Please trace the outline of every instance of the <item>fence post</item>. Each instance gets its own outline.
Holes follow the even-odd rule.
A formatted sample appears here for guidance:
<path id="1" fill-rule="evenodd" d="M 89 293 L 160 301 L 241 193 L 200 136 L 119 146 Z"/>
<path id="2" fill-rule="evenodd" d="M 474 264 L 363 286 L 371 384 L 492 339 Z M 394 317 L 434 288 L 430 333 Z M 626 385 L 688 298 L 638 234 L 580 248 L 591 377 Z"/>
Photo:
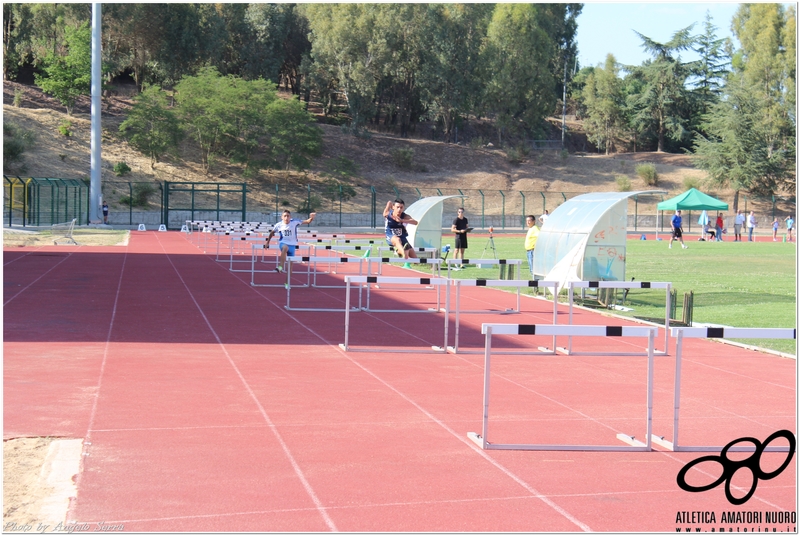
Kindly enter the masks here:
<path id="1" fill-rule="evenodd" d="M 343 192 L 343 188 L 341 184 L 339 184 L 339 228 L 343 227 L 342 222 L 342 204 Z"/>
<path id="2" fill-rule="evenodd" d="M 522 198 L 521 220 L 521 224 L 523 230 L 525 222 L 526 207 L 525 209 L 526 203 L 526 198 L 523 192 L 519 191 L 520 194 Z"/>
<path id="3" fill-rule="evenodd" d="M 635 201 L 635 206 L 634 227 L 634 231 L 637 232 L 637 226 L 638 218 L 637 220 L 638 214 L 638 197 L 637 195 L 634 197 Z"/>
<path id="4" fill-rule="evenodd" d="M 482 228 L 485 228 L 485 199 L 482 190 L 478 190 L 481 196 L 482 202 L 482 206 L 481 210 L 482 216 Z"/>
<path id="5" fill-rule="evenodd" d="M 463 193 L 461 189 L 458 189 L 458 191 L 461 196 L 460 200 L 461 202 L 461 206 L 463 209 L 464 205 L 464 200 Z"/>
<path id="6" fill-rule="evenodd" d="M 307 204 L 308 214 L 309 214 L 313 211 L 311 205 L 311 186 L 309 182 L 307 185 L 308 196 L 307 194 Z"/>
<path id="7" fill-rule="evenodd" d="M 376 191 L 374 187 L 375 186 L 370 186 L 372 197 L 372 228 L 376 228 Z"/>
<path id="8" fill-rule="evenodd" d="M 543 206 L 542 213 L 545 213 L 546 209 L 546 197 L 544 193 L 542 192 L 540 192 L 541 195 L 543 199 Z"/>
<path id="9" fill-rule="evenodd" d="M 502 198 L 502 225 L 503 231 L 505 228 L 505 196 L 501 189 L 499 192 L 501 194 Z"/>

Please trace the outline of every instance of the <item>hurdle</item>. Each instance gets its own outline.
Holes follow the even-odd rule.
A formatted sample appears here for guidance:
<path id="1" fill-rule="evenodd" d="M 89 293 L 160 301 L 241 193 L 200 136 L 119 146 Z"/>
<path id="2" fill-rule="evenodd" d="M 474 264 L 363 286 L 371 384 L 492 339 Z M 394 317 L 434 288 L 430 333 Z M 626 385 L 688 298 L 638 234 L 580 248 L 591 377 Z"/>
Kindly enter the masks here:
<path id="1" fill-rule="evenodd" d="M 652 451 L 651 443 L 653 388 L 654 341 L 656 330 L 652 327 L 629 327 L 573 325 L 545 325 L 497 324 L 483 323 L 482 332 L 485 336 L 485 354 L 482 432 L 478 434 L 474 432 L 468 432 L 467 436 L 483 449 L 510 450 L 560 451 Z M 558 335 L 604 337 L 648 337 L 646 432 L 646 443 L 636 440 L 634 436 L 618 433 L 615 437 L 629 446 L 613 445 L 538 444 L 502 444 L 488 442 L 488 435 L 490 371 L 492 335 Z"/>
<path id="2" fill-rule="evenodd" d="M 434 265 L 432 277 L 422 280 L 439 280 L 437 275 L 440 264 L 440 259 L 432 259 L 419 258 L 415 259 L 408 259 L 407 263 L 426 264 Z M 363 258 L 367 263 L 367 271 L 366 275 L 371 276 L 371 263 L 376 261 L 381 268 L 383 263 L 392 263 L 403 262 L 403 259 L 387 258 Z M 371 286 L 366 284 L 366 306 L 363 310 L 374 312 L 420 312 L 418 311 L 398 311 L 391 309 L 375 309 L 370 307 L 371 299 Z M 449 286 L 445 284 L 431 284 L 436 290 L 436 308 L 427 310 L 431 312 L 436 312 L 440 310 L 440 304 L 441 300 L 440 291 L 442 285 L 447 286 L 447 299 L 449 295 Z M 385 277 L 381 276 L 382 269 L 378 269 L 377 275 L 381 280 L 382 284 L 390 284 L 392 279 L 399 279 L 403 281 L 404 277 Z M 380 288 L 379 284 L 375 283 L 375 288 Z M 405 282 L 399 284 L 405 285 Z"/>
<path id="3" fill-rule="evenodd" d="M 461 349 L 459 345 L 460 317 L 461 313 L 491 313 L 508 314 L 521 312 L 520 291 L 521 287 L 551 287 L 553 292 L 557 296 L 558 281 L 532 280 L 510 280 L 458 279 L 448 279 L 455 288 L 455 324 L 454 345 L 447 348 L 450 353 L 482 353 L 483 349 Z M 487 287 L 517 287 L 517 302 L 516 309 L 506 309 L 506 311 L 482 310 L 462 311 L 460 304 L 460 286 Z M 556 342 L 556 337 L 553 336 L 551 349 L 544 347 L 539 347 L 539 354 L 555 354 Z M 553 308 L 552 325 L 557 324 L 557 300 L 553 298 Z M 522 351 L 495 351 L 494 354 L 529 354 L 530 350 Z"/>
<path id="4" fill-rule="evenodd" d="M 361 258 L 345 257 L 326 257 L 306 256 L 304 257 L 288 257 L 288 281 L 286 285 L 286 302 L 285 309 L 294 311 L 343 312 L 344 308 L 322 308 L 300 307 L 292 307 L 290 302 L 292 285 L 291 282 L 292 264 L 296 263 L 309 263 L 308 273 L 310 273 L 310 263 L 335 263 L 358 264 L 358 275 L 363 275 L 362 264 L 365 259 Z M 325 286 L 316 284 L 316 271 L 314 271 L 314 283 L 310 283 L 310 274 L 306 285 L 300 286 L 304 288 L 311 286 L 318 288 L 346 288 L 348 293 L 350 290 L 349 285 L 327 285 Z M 359 306 L 352 311 L 360 311 L 360 301 Z"/>
<path id="5" fill-rule="evenodd" d="M 290 291 L 292 285 L 290 281 L 293 269 L 292 266 L 296 263 L 303 263 L 308 264 L 308 270 L 305 272 L 308 276 L 306 284 L 300 287 L 331 288 L 344 288 L 346 285 L 321 285 L 317 284 L 317 270 L 313 271 L 313 282 L 311 282 L 311 264 L 323 263 L 328 264 L 358 264 L 358 275 L 363 275 L 362 263 L 367 259 L 356 257 L 310 256 L 296 256 L 292 257 L 287 257 L 288 264 L 288 268 L 287 272 L 289 280 L 287 284 L 286 289 Z"/>
<path id="6" fill-rule="evenodd" d="M 425 255 L 425 257 L 434 258 L 438 257 L 438 248 L 428 248 L 420 247 L 413 250 L 417 253 L 421 253 Z M 383 253 L 390 252 L 395 252 L 394 246 L 384 246 L 382 247 L 378 247 L 378 254 L 382 256 Z"/>
<path id="7" fill-rule="evenodd" d="M 240 254 L 246 253 L 246 245 L 240 250 L 236 248 L 237 243 L 251 241 L 246 238 L 250 238 L 255 241 L 266 241 L 266 239 L 261 231 L 217 231 L 215 234 L 217 241 L 216 256 L 215 261 L 220 262 L 229 263 L 231 270 L 233 262 L 250 262 L 245 259 L 234 260 L 234 253 L 237 252 Z M 229 238 L 228 246 L 229 252 L 229 257 L 220 258 L 220 250 L 223 239 L 223 236 Z"/>
<path id="8" fill-rule="evenodd" d="M 250 263 L 250 269 L 233 269 L 232 262 L 229 268 L 231 272 L 268 273 L 274 273 L 279 259 L 279 245 L 275 243 L 266 246 L 266 238 L 254 237 L 243 237 L 239 240 L 251 243 L 251 258 L 248 262 Z M 302 253 L 303 248 L 306 255 L 312 255 L 314 250 L 313 245 L 297 245 L 296 251 Z M 255 269 L 256 260 L 261 264 L 273 263 L 274 267 L 262 270 Z M 276 255 L 267 257 L 266 250 L 276 250 Z M 260 254 L 256 253 L 260 250 Z"/>
<path id="9" fill-rule="evenodd" d="M 479 266 L 488 265 L 496 265 L 500 266 L 500 276 L 502 277 L 507 266 L 513 267 L 518 266 L 515 270 L 517 280 L 520 275 L 522 260 L 518 259 L 447 259 L 446 263 L 447 269 L 447 277 L 450 278 L 450 265 L 475 265 Z M 508 269 L 509 274 L 510 276 L 513 269 Z"/>
<path id="10" fill-rule="evenodd" d="M 432 266 L 434 276 L 440 276 L 440 269 L 441 259 L 435 258 L 406 258 L 374 257 L 370 257 L 367 270 L 367 274 L 371 276 L 371 264 L 374 263 L 378 264 L 377 271 L 377 275 L 382 276 L 382 265 L 385 264 L 397 263 L 402 264 L 423 264 Z"/>
<path id="11" fill-rule="evenodd" d="M 765 339 L 796 339 L 796 329 L 784 328 L 766 328 L 672 327 L 676 342 L 675 385 L 674 395 L 673 436 L 672 441 L 667 441 L 664 436 L 652 436 L 652 441 L 670 451 L 713 452 L 721 451 L 725 448 L 729 451 L 755 451 L 755 446 L 682 446 L 678 444 L 679 419 L 681 388 L 682 342 L 684 338 L 708 338 L 713 339 L 742 338 Z M 790 447 L 777 446 L 763 448 L 762 451 L 772 451 L 785 452 L 790 451 Z"/>
<path id="12" fill-rule="evenodd" d="M 670 317 L 669 313 L 671 306 L 671 282 L 610 281 L 570 281 L 568 287 L 569 310 L 568 321 L 569 326 L 573 323 L 574 293 L 574 288 L 603 288 L 626 289 L 666 289 L 666 294 L 664 347 L 663 351 L 655 350 L 655 355 L 668 355 Z M 572 340 L 570 335 L 566 347 L 558 348 L 559 351 L 568 355 L 577 355 L 588 356 L 593 355 L 600 356 L 604 355 L 625 356 L 640 356 L 648 354 L 641 352 L 615 353 L 589 352 L 576 352 L 572 351 Z"/>
<path id="13" fill-rule="evenodd" d="M 257 251 L 267 249 L 266 244 L 259 244 L 253 243 L 251 246 L 252 250 L 251 263 L 251 280 L 250 285 L 254 287 L 266 287 L 287 288 L 291 277 L 291 272 L 286 273 L 287 281 L 276 284 L 271 284 L 255 283 L 255 273 L 273 273 L 282 277 L 283 273 L 272 270 L 256 270 L 255 267 L 256 259 L 258 256 Z M 307 285 L 295 285 L 295 287 L 307 287 Z M 290 261 L 288 264 L 290 270 L 291 263 Z M 294 257 L 286 257 L 289 259 Z M 310 266 L 308 268 L 310 271 Z"/>
<path id="14" fill-rule="evenodd" d="M 434 285 L 438 287 L 444 286 L 449 289 L 448 279 L 438 278 L 426 278 L 363 276 L 346 276 L 345 324 L 344 343 L 338 346 L 345 351 L 363 351 L 367 352 L 386 351 L 386 348 L 366 347 L 355 348 L 349 345 L 350 305 L 351 283 L 366 285 L 368 293 L 369 284 L 430 285 Z M 439 346 L 431 346 L 431 350 L 438 353 L 445 352 L 448 341 L 449 310 L 449 291 L 447 291 L 444 311 L 443 344 Z M 420 349 L 399 349 L 391 348 L 390 352 L 413 353 L 418 353 Z M 359 287 L 359 310 L 374 312 L 376 310 L 369 310 L 360 306 L 363 286 Z M 393 310 L 390 312 L 429 312 L 430 310 L 424 311 L 402 310 Z"/>

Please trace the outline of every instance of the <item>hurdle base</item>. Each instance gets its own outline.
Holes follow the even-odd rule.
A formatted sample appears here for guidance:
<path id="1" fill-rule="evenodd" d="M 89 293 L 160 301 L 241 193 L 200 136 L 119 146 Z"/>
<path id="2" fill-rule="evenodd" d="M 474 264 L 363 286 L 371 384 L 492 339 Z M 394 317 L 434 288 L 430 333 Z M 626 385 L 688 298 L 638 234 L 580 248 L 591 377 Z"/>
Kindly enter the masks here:
<path id="1" fill-rule="evenodd" d="M 670 451 L 679 452 L 719 452 L 723 450 L 724 446 L 683 446 L 675 445 L 661 436 L 651 435 L 651 441 L 656 444 Z M 755 446 L 732 446 L 726 451 L 747 452 L 752 452 L 756 451 Z M 791 452 L 790 447 L 782 446 L 765 447 L 760 451 L 781 452 Z"/>
<path id="2" fill-rule="evenodd" d="M 646 448 L 648 450 L 651 448 L 646 444 L 634 438 L 636 437 L 621 433 L 617 433 L 616 437 L 623 442 L 631 446 L 640 447 Z"/>
<path id="3" fill-rule="evenodd" d="M 467 432 L 467 437 L 477 444 L 481 449 L 486 449 L 486 442 L 483 438 L 483 437 L 478 434 L 474 432 Z"/>

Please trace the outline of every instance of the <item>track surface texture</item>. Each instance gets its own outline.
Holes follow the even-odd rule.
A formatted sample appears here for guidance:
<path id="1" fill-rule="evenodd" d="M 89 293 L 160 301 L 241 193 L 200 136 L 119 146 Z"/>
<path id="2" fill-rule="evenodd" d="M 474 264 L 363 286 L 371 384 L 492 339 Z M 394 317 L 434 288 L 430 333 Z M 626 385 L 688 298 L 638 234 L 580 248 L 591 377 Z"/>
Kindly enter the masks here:
<path id="1" fill-rule="evenodd" d="M 237 272 L 179 232 L 134 232 L 125 247 L 49 247 L 4 250 L 4 438 L 46 436 L 83 439 L 82 462 L 66 521 L 83 526 L 122 526 L 129 531 L 516 531 L 532 532 L 712 530 L 795 530 L 796 456 L 776 478 L 758 480 L 754 495 L 743 505 L 731 504 L 723 484 L 703 492 L 688 492 L 677 485 L 678 474 L 691 460 L 718 453 L 672 452 L 655 445 L 652 452 L 482 450 L 466 434 L 483 430 L 484 323 L 551 324 L 552 302 L 524 294 L 520 314 L 491 313 L 516 306 L 516 293 L 477 287 L 462 288 L 460 321 L 458 354 L 432 351 L 443 343 L 444 313 L 435 311 L 436 291 L 423 285 L 370 287 L 370 307 L 397 312 L 351 312 L 348 351 L 344 351 L 344 288 L 300 287 L 306 277 L 295 272 L 291 292 L 292 308 L 340 308 L 336 311 L 286 310 L 285 274 L 259 272 L 257 282 L 274 286 L 252 286 L 247 255 L 240 255 Z M 496 443 L 622 445 L 616 433 L 646 437 L 646 357 L 537 354 L 536 348 L 553 344 L 546 336 L 494 337 L 491 363 L 489 440 Z M 743 436 L 763 440 L 781 428 L 796 433 L 796 361 L 701 339 L 684 343 L 679 434 L 680 445 L 724 445 Z M 653 434 L 672 437 L 675 354 L 673 338 L 667 355 L 654 357 Z M 645 351 L 645 338 L 573 338 L 573 351 L 622 353 Z M 693 487 L 707 485 L 721 476 L 721 464 L 709 461 L 691 468 L 686 479 Z M 589 325 L 638 325 L 578 308 L 573 323 Z M 340 284 L 354 266 L 319 266 L 318 283 Z M 731 478 L 731 495 L 743 497 L 753 485 L 752 471 L 740 469 Z M 777 469 L 787 454 L 766 452 L 758 460 L 763 473 Z M 421 274 L 395 264 L 383 266 L 383 276 L 417 277 Z M 766 523 L 766 513 L 793 512 L 790 522 Z M 567 307 L 560 305 L 558 323 L 567 322 Z M 450 313 L 448 342 L 452 344 L 455 326 Z M 732 512 L 750 512 L 748 517 L 721 517 Z M 735 460 L 753 457 L 748 453 L 729 454 Z"/>

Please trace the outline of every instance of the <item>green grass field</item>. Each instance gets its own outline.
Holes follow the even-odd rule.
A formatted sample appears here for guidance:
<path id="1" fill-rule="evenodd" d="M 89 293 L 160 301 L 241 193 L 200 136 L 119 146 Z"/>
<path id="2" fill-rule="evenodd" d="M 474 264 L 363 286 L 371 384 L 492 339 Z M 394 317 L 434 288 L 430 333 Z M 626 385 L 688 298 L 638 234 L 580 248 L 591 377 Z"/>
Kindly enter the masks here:
<path id="1" fill-rule="evenodd" d="M 762 236 L 759 242 L 698 242 L 695 237 L 690 237 L 685 250 L 676 245 L 668 250 L 668 235 L 661 241 L 655 241 L 650 234 L 647 241 L 627 240 L 626 280 L 671 282 L 677 293 L 677 319 L 681 318 L 684 292 L 694 291 L 693 323 L 708 323 L 738 327 L 796 328 L 796 244 L 767 241 Z M 620 315 L 664 318 L 665 314 L 665 290 L 630 290 L 625 305 L 633 310 L 629 312 L 612 312 Z M 522 237 L 495 237 L 494 242 L 497 258 L 524 259 L 520 278 L 529 278 Z M 470 238 L 466 257 L 474 259 L 495 257 L 486 237 L 475 235 Z M 796 355 L 796 343 L 791 340 L 735 340 L 742 343 L 763 347 Z M 473 266 L 450 274 L 454 278 L 499 278 L 499 268 L 481 269 Z M 454 243 L 445 237 L 441 244 Z"/>

